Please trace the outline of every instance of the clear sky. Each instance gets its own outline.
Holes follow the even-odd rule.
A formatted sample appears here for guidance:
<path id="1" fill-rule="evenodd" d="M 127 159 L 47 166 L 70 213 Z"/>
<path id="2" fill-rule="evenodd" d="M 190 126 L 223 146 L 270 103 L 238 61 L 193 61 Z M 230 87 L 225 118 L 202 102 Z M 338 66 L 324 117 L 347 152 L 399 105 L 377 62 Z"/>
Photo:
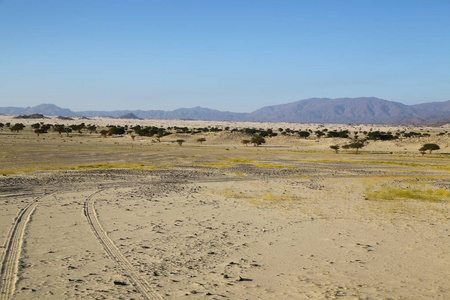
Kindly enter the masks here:
<path id="1" fill-rule="evenodd" d="M 51 103 L 74 110 L 159 109 L 165 110 L 199 106 L 236 112 L 249 112 L 265 106 L 291 102 L 312 97 L 327 97 L 331 98 L 369 96 L 410 104 L 450 100 L 450 0 L 422 0 L 296 0 L 88 0 L 0 0 L 0 106 L 32 106 L 44 103 Z"/>

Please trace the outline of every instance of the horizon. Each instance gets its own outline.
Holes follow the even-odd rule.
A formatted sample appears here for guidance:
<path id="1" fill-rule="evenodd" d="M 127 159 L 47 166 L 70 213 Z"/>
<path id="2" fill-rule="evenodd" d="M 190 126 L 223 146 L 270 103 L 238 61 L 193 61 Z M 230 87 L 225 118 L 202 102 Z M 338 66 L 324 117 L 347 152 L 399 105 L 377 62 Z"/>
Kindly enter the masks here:
<path id="1" fill-rule="evenodd" d="M 145 109 L 133 109 L 125 108 L 121 109 L 105 110 L 86 109 L 80 110 L 75 110 L 70 107 L 63 107 L 53 103 L 41 103 L 36 105 L 30 106 L 8 106 L 4 107 L 0 106 L 0 108 L 12 107 L 17 108 L 32 108 L 40 106 L 47 105 L 55 106 L 61 109 L 67 109 L 75 113 L 81 112 L 98 111 L 108 112 L 121 111 L 128 111 L 131 113 L 138 111 L 157 111 L 152 109 L 147 110 Z M 352 98 L 348 97 L 336 98 L 330 98 L 322 97 L 324 98 L 314 97 L 299 100 L 287 103 L 283 103 L 272 105 L 267 106 L 274 106 L 294 103 L 307 100 L 322 99 L 333 100 L 346 99 L 350 100 L 351 99 L 371 99 L 371 98 L 380 100 L 385 101 L 398 103 L 409 106 L 413 105 L 429 103 L 440 103 L 450 101 L 450 100 L 438 101 L 428 102 L 413 104 L 407 104 L 395 101 L 390 101 L 392 100 L 378 98 L 378 97 L 371 96 L 369 97 L 356 97 Z M 182 109 L 193 109 L 198 108 L 215 110 L 223 112 L 227 112 L 241 114 L 249 114 L 266 106 L 258 108 L 256 110 L 248 112 L 241 112 L 220 110 L 202 106 L 198 106 L 186 107 L 179 107 L 171 110 L 159 109 L 157 110 L 168 112 L 177 110 Z"/>
<path id="2" fill-rule="evenodd" d="M 223 111 L 248 113 L 263 107 L 289 103 L 310 98 L 355 98 L 361 95 L 375 95 L 379 98 L 408 105 L 447 101 L 450 97 L 450 61 L 447 56 L 450 51 L 450 21 L 447 16 L 450 6 L 448 1 L 410 1 L 405 4 L 385 0 L 374 3 L 351 0 L 345 2 L 325 1 L 308 3 L 295 1 L 221 1 L 151 1 L 137 0 L 132 3 L 119 0 L 109 1 L 56 1 L 6 0 L 0 2 L 0 24 L 3 40 L 9 41 L 3 47 L 0 59 L 0 106 L 31 107 L 44 103 L 51 103 L 74 111 L 97 110 L 172 110 L 183 108 L 201 107 Z"/>

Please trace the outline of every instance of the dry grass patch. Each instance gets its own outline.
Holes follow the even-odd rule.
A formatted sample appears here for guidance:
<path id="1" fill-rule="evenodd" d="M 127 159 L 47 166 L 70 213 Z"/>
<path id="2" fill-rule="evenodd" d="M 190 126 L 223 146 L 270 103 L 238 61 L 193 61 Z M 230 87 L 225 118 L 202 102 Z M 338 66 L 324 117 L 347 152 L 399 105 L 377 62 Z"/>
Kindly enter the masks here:
<path id="1" fill-rule="evenodd" d="M 300 197 L 291 193 L 284 193 L 269 191 L 262 191 L 250 198 L 249 201 L 253 204 L 260 208 L 268 206 L 276 206 L 281 207 L 286 206 L 290 206 L 296 203 L 300 202 Z"/>
<path id="2" fill-rule="evenodd" d="M 232 166 L 232 164 L 228 163 L 204 163 L 202 164 L 201 165 L 201 166 L 205 166 L 217 168 L 228 168 Z"/>
<path id="3" fill-rule="evenodd" d="M 268 168 L 285 169 L 294 169 L 297 167 L 281 165 L 269 163 L 253 163 L 253 166 L 260 168 Z"/>
<path id="4" fill-rule="evenodd" d="M 442 201 L 446 201 L 450 200 L 450 191 L 445 189 L 438 189 L 431 187 L 421 187 L 417 188 L 409 187 L 404 187 L 384 186 L 378 187 L 370 186 L 366 188 L 366 198 L 369 200 L 411 200 L 428 201 L 435 202 Z"/>
<path id="5" fill-rule="evenodd" d="M 358 160 L 353 160 L 331 159 L 319 159 L 317 160 L 310 160 L 310 162 L 324 162 L 322 163 L 330 162 L 337 163 L 335 162 L 345 163 L 366 164 L 387 165 L 402 166 L 407 167 L 427 169 L 427 168 L 432 169 L 439 170 L 450 171 L 450 166 L 446 159 L 442 164 L 430 163 L 421 163 L 413 162 L 397 161 L 385 160 L 381 161 L 377 160 L 368 160 L 364 161 Z"/>
<path id="6" fill-rule="evenodd" d="M 381 178 L 366 178 L 363 182 L 364 189 L 363 193 L 371 211 L 377 215 L 389 218 L 393 220 L 398 219 L 418 220 L 421 219 L 430 221 L 436 219 L 447 218 L 449 211 L 450 190 L 441 187 L 437 182 L 443 181 L 443 177 L 429 176 L 414 177 L 400 176 L 392 176 Z"/>
<path id="7" fill-rule="evenodd" d="M 219 159 L 220 161 L 224 161 L 232 163 L 237 163 L 235 164 L 242 163 L 253 163 L 253 160 L 237 158 L 229 158 L 227 159 Z"/>
<path id="8" fill-rule="evenodd" d="M 245 190 L 240 189 L 235 186 L 228 185 L 218 188 L 210 190 L 211 193 L 215 195 L 230 199 L 240 199 L 245 200 L 259 208 L 272 207 L 282 207 L 291 206 L 297 203 L 300 203 L 301 198 L 293 191 L 287 191 L 283 188 L 264 185 L 258 183 L 254 184 L 247 184 Z"/>

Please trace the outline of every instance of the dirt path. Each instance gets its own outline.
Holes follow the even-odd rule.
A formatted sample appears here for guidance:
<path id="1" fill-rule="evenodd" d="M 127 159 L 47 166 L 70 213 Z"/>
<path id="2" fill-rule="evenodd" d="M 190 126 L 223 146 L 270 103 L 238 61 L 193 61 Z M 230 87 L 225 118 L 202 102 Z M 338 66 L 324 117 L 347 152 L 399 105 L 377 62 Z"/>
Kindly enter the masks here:
<path id="1" fill-rule="evenodd" d="M 39 202 L 45 195 L 38 197 L 21 210 L 16 218 L 14 223 L 9 232 L 6 242 L 6 246 L 1 258 L 2 266 L 1 264 L 0 283 L 1 283 L 0 290 L 0 299 L 2 300 L 11 299 L 14 293 L 17 277 L 18 265 L 22 247 L 24 233 L 28 222 Z"/>
<path id="2" fill-rule="evenodd" d="M 133 284 L 145 299 L 153 300 L 154 299 L 162 299 L 162 297 L 158 295 L 144 278 L 143 278 L 136 272 L 131 264 L 114 244 L 105 231 L 99 222 L 95 208 L 95 201 L 94 196 L 101 192 L 101 190 L 90 195 L 86 200 L 84 208 L 85 215 L 94 233 L 110 257 L 114 260 L 124 273 L 133 283 Z"/>

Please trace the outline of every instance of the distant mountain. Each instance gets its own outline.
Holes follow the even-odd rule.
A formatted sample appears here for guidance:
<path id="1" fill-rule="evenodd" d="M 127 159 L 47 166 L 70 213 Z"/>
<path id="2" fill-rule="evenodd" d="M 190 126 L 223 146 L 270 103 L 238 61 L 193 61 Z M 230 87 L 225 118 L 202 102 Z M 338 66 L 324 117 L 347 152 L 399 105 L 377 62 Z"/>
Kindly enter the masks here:
<path id="1" fill-rule="evenodd" d="M 131 110 L 105 111 L 86 111 L 76 112 L 76 115 L 80 116 L 93 117 L 98 116 L 118 118 L 124 115 L 133 114 L 139 118 L 144 119 L 184 119 L 203 120 L 212 121 L 217 120 L 238 121 L 242 121 L 245 119 L 246 113 L 239 113 L 227 112 L 199 107 L 192 108 L 183 108 L 171 111 L 153 110 L 143 111 L 145 110 Z"/>
<path id="2" fill-rule="evenodd" d="M 134 114 L 132 113 L 129 113 L 124 115 L 123 115 L 118 118 L 123 119 L 141 119 L 139 118 Z"/>
<path id="3" fill-rule="evenodd" d="M 411 107 L 420 113 L 423 117 L 428 119 L 441 118 L 448 118 L 450 115 L 450 100 L 442 102 L 434 102 L 412 105 Z"/>
<path id="4" fill-rule="evenodd" d="M 245 120 L 245 119 L 248 114 L 244 113 L 236 113 L 225 111 L 226 112 L 206 108 L 198 107 L 193 108 L 183 108 L 168 112 L 167 117 L 170 119 L 182 119 L 205 120 L 220 120 L 237 121 L 241 121 Z"/>
<path id="5" fill-rule="evenodd" d="M 312 98 L 291 103 L 264 107 L 251 113 L 247 116 L 247 120 L 256 121 L 289 122 L 334 123 L 401 123 L 403 119 L 410 118 L 421 118 L 421 114 L 411 107 L 400 103 L 371 97 L 369 98 L 340 98 L 336 99 L 322 98 Z"/>
<path id="6" fill-rule="evenodd" d="M 70 110 L 71 109 L 61 108 L 53 104 L 41 104 L 36 106 L 23 108 L 19 107 L 4 107 L 0 108 L 0 113 L 6 114 L 21 115 L 43 114 L 49 116 L 59 116 L 57 115 L 66 116 L 75 116 L 75 113 Z"/>
<path id="7" fill-rule="evenodd" d="M 323 98 L 312 98 L 285 104 L 264 107 L 251 113 L 238 113 L 222 111 L 199 107 L 177 109 L 172 111 L 152 110 L 83 111 L 76 112 L 50 104 L 43 104 L 33 107 L 22 108 L 18 107 L 0 107 L 0 113 L 18 115 L 43 114 L 49 116 L 65 116 L 72 117 L 76 116 L 93 117 L 133 118 L 150 119 L 184 119 L 217 121 L 221 120 L 230 121 L 282 122 L 315 123 L 326 123 L 399 124 L 433 124 L 450 122 L 450 101 L 418 104 L 409 106 L 396 102 L 370 97 L 361 97 L 359 98 L 339 98 L 335 99 Z"/>

